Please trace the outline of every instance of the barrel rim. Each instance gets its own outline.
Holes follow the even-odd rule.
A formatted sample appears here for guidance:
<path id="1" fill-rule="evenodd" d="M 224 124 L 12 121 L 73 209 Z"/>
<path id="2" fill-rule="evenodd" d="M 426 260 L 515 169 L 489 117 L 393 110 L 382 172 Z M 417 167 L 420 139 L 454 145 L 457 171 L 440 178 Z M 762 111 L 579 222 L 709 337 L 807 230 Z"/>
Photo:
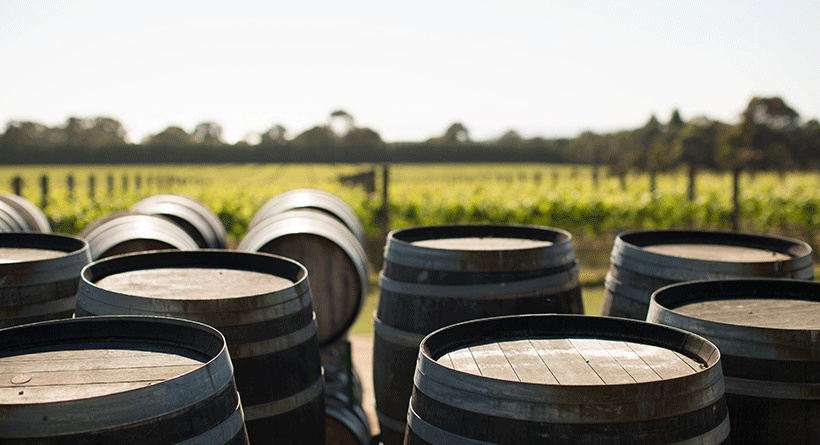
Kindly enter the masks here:
<path id="1" fill-rule="evenodd" d="M 139 270 L 194 267 L 201 268 L 225 268 L 270 274 L 272 264 L 286 275 L 276 275 L 292 282 L 293 286 L 262 294 L 229 296 L 212 300 L 196 300 L 204 308 L 210 304 L 218 306 L 220 301 L 229 301 L 233 303 L 244 301 L 254 303 L 254 307 L 259 308 L 260 296 L 264 296 L 263 301 L 271 306 L 302 298 L 309 290 L 308 271 L 302 264 L 289 258 L 262 252 L 243 252 L 220 249 L 199 249 L 190 251 L 164 250 L 137 252 L 113 256 L 95 261 L 85 266 L 80 275 L 80 289 L 77 303 L 78 307 L 82 306 L 82 301 L 92 289 L 122 298 L 135 298 L 148 301 L 151 297 L 141 297 L 112 291 L 96 285 L 100 279 L 114 274 Z M 169 304 L 191 302 L 187 299 L 161 298 Z"/>
<path id="2" fill-rule="evenodd" d="M 343 224 L 354 236 L 363 247 L 365 243 L 364 229 L 358 216 L 352 208 L 342 199 L 336 195 L 321 189 L 309 188 L 298 188 L 286 191 L 274 196 L 261 206 L 254 216 L 249 224 L 249 228 L 253 228 L 263 220 L 274 215 L 284 213 L 290 210 L 309 208 L 316 209 L 326 213 Z"/>
<path id="3" fill-rule="evenodd" d="M 11 232 L 27 232 L 28 225 L 22 215 L 10 204 L 0 200 L 0 221 L 4 222 Z"/>
<path id="4" fill-rule="evenodd" d="M 422 363 L 426 363 L 438 373 L 442 372 L 461 379 L 468 378 L 472 375 L 437 364 L 436 360 L 447 350 L 480 342 L 484 338 L 478 337 L 460 337 L 452 333 L 474 333 L 481 324 L 501 328 L 489 331 L 503 333 L 514 329 L 518 334 L 507 338 L 521 338 L 521 332 L 533 333 L 543 333 L 544 338 L 565 338 L 576 333 L 578 337 L 605 338 L 640 342 L 644 344 L 666 348 L 681 353 L 706 364 L 704 368 L 691 374 L 661 382 L 684 382 L 716 371 L 721 374 L 720 362 L 721 354 L 717 347 L 705 337 L 675 327 L 655 324 L 643 321 L 611 317 L 590 316 L 581 314 L 522 314 L 471 320 L 440 328 L 424 337 L 419 348 L 419 360 L 418 375 Z M 621 390 L 625 388 L 634 388 L 636 384 L 592 385 L 566 385 L 523 383 L 485 377 L 480 378 L 498 382 L 507 382 L 522 389 L 537 394 L 545 388 L 589 388 Z M 562 329 L 555 331 L 548 330 L 549 327 L 569 328 L 577 330 L 572 332 Z M 660 333 L 672 334 L 676 337 L 670 339 Z M 640 335 L 632 331 L 634 330 L 640 331 Z M 447 339 L 452 334 L 455 338 Z"/>
<path id="5" fill-rule="evenodd" d="M 84 235 L 89 243 L 92 259 L 98 259 L 109 250 L 125 242 L 140 240 L 153 240 L 165 243 L 171 247 L 180 250 L 196 250 L 200 248 L 189 234 L 168 218 L 155 214 L 125 213 L 103 222 Z M 114 239 L 110 235 L 121 233 L 129 237 Z M 125 227 L 126 232 L 119 232 Z"/>
<path id="6" fill-rule="evenodd" d="M 426 225 L 395 229 L 388 233 L 384 254 L 385 261 L 411 267 L 431 268 L 444 271 L 459 271 L 470 270 L 488 272 L 509 271 L 512 266 L 516 270 L 535 270 L 563 266 L 575 260 L 575 256 L 571 233 L 563 229 L 539 225 L 504 223 L 468 223 L 464 224 L 448 224 Z M 421 246 L 413 243 L 418 241 L 445 238 L 491 237 L 495 235 L 511 238 L 547 241 L 553 244 L 548 246 L 491 250 L 480 250 L 458 249 Z"/>
<path id="7" fill-rule="evenodd" d="M 820 326 L 815 329 L 797 329 L 753 326 L 735 323 L 717 322 L 680 313 L 674 310 L 682 303 L 721 299 L 749 298 L 787 295 L 793 298 L 820 302 L 820 282 L 805 280 L 778 278 L 740 278 L 736 279 L 722 279 L 700 280 L 670 284 L 654 291 L 651 296 L 647 320 L 654 323 L 673 323 L 676 328 L 681 322 L 687 324 L 685 329 L 704 336 L 716 332 L 731 333 L 733 342 L 750 344 L 757 343 L 790 345 L 804 344 L 811 359 L 820 359 L 820 352 L 812 352 L 812 350 L 820 351 Z M 756 350 L 743 348 L 748 353 Z M 763 354 L 760 358 L 773 358 Z M 724 354 L 730 353 L 724 349 Z M 813 293 L 811 288 L 816 289 Z"/>
<path id="8" fill-rule="evenodd" d="M 152 213 L 180 217 L 197 229 L 202 237 L 205 244 L 202 248 L 212 248 L 223 249 L 227 247 L 226 240 L 227 234 L 224 226 L 216 214 L 205 204 L 189 196 L 178 194 L 158 194 L 143 199 L 131 205 L 130 210 L 146 213 Z M 163 208 L 170 208 L 177 211 L 167 213 L 153 206 L 159 206 Z M 194 215 L 193 219 L 183 218 L 188 215 Z"/>
<path id="9" fill-rule="evenodd" d="M 20 196 L 9 193 L 0 194 L 0 201 L 4 202 L 16 210 L 26 223 L 29 232 L 51 233 L 52 231 L 50 224 L 47 218 L 40 208 L 30 201 Z M 21 209 L 26 214 L 20 214 Z"/>
<path id="10" fill-rule="evenodd" d="M 748 264 L 757 266 L 776 265 L 776 269 L 789 272 L 799 271 L 812 266 L 812 247 L 806 242 L 785 236 L 728 231 L 690 230 L 668 229 L 670 230 L 639 230 L 623 232 L 617 235 L 612 251 L 612 264 L 621 264 L 620 257 L 626 257 L 636 261 L 657 265 L 687 269 L 695 265 L 698 269 L 714 273 L 731 273 L 732 266 Z M 757 261 L 745 261 L 741 262 L 709 260 L 693 258 L 682 258 L 648 251 L 642 248 L 656 244 L 697 244 L 759 248 L 791 256 L 789 260 Z M 657 239 L 661 242 L 653 243 Z"/>
<path id="11" fill-rule="evenodd" d="M 65 252 L 65 255 L 53 258 L 0 263 L 0 271 L 4 276 L 3 286 L 24 286 L 76 278 L 80 275 L 82 268 L 91 262 L 90 249 L 88 242 L 82 238 L 72 235 L 53 233 L 25 232 L 0 232 L 0 248 L 21 248 L 40 249 Z M 23 274 L 17 273 L 18 270 L 26 270 Z"/>

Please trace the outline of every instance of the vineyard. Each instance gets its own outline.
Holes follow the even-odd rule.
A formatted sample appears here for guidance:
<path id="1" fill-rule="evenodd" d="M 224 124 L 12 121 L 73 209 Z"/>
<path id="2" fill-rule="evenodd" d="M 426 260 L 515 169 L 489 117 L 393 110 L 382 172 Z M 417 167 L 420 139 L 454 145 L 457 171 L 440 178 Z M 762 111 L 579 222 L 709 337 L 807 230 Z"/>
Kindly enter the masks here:
<path id="1" fill-rule="evenodd" d="M 546 225 L 565 229 L 573 233 L 580 260 L 597 267 L 605 267 L 614 234 L 627 229 L 684 227 L 731 231 L 732 181 L 730 174 L 704 173 L 698 176 L 696 199 L 691 202 L 686 198 L 687 180 L 682 172 L 658 176 L 655 190 L 650 192 L 648 175 L 630 174 L 625 181 L 601 173 L 596 182 L 592 167 L 534 164 L 479 164 L 443 165 L 435 164 L 389 165 L 386 209 L 389 226 L 384 226 L 383 166 L 341 164 L 275 165 L 47 167 L 49 166 L 7 167 L 0 171 L 0 193 L 12 193 L 14 177 L 19 177 L 22 196 L 43 207 L 55 232 L 76 234 L 88 223 L 112 211 L 123 210 L 142 198 L 159 193 L 185 194 L 203 202 L 220 217 L 233 244 L 242 238 L 253 215 L 270 197 L 294 188 L 317 188 L 336 194 L 359 214 L 372 248 L 368 254 L 378 256 L 384 242 L 383 229 L 432 224 L 497 222 Z M 742 175 L 739 202 L 741 231 L 788 235 L 811 243 L 817 251 L 820 223 L 820 176 L 809 173 L 768 174 L 760 173 Z M 340 184 L 339 177 L 375 169 L 377 191 L 369 194 L 364 188 Z M 48 177 L 44 199 L 42 179 Z"/>

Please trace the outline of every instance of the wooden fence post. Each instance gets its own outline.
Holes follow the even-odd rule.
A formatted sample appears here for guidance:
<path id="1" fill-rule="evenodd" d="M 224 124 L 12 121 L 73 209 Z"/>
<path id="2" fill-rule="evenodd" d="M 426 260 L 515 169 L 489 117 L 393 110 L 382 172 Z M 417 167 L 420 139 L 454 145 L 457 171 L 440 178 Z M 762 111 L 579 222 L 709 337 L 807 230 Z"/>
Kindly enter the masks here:
<path id="1" fill-rule="evenodd" d="M 16 176 L 12 178 L 11 186 L 12 184 L 13 193 L 18 196 L 22 195 L 23 184 L 23 180 L 20 176 Z"/>
<path id="2" fill-rule="evenodd" d="M 43 174 L 40 179 L 41 191 L 41 208 L 45 209 L 47 205 L 48 196 L 49 190 L 49 180 L 47 175 Z"/>
<path id="3" fill-rule="evenodd" d="M 107 178 L 108 192 L 109 196 L 113 196 L 114 194 L 114 176 L 110 173 Z"/>
<path id="4" fill-rule="evenodd" d="M 90 174 L 88 180 L 88 196 L 93 200 L 95 197 L 95 176 L 92 174 Z"/>
<path id="5" fill-rule="evenodd" d="M 70 199 L 74 199 L 75 183 L 73 174 L 69 174 L 66 179 L 66 184 L 68 191 L 68 195 Z"/>
<path id="6" fill-rule="evenodd" d="M 741 167 L 735 167 L 732 172 L 733 178 L 733 195 L 732 199 L 733 207 L 730 217 L 732 225 L 732 229 L 735 231 L 739 231 L 740 207 L 740 200 L 739 196 L 740 192 L 740 181 Z"/>
<path id="7" fill-rule="evenodd" d="M 387 235 L 390 230 L 389 199 L 388 195 L 389 179 L 389 164 L 386 163 L 382 165 L 382 207 L 381 211 L 382 233 L 382 238 L 386 240 Z"/>

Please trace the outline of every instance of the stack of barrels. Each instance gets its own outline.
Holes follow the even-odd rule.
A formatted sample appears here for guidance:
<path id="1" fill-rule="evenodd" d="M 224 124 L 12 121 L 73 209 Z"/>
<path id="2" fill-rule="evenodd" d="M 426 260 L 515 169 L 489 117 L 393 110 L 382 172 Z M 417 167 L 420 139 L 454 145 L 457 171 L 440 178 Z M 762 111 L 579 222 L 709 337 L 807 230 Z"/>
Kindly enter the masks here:
<path id="1" fill-rule="evenodd" d="M 0 298 L 4 344 L 0 348 L 0 405 L 12 426 L 0 429 L 0 442 L 25 443 L 187 443 L 368 444 L 371 428 L 361 406 L 362 392 L 345 333 L 357 316 L 367 289 L 367 262 L 363 247 L 363 230 L 354 212 L 338 198 L 328 193 L 305 189 L 286 194 L 287 208 L 269 203 L 238 249 L 228 250 L 224 226 L 212 211 L 194 199 L 175 195 L 157 195 L 138 202 L 128 210 L 104 216 L 85 227 L 80 236 L 17 232 L 30 231 L 16 213 L 10 233 L 0 233 Z"/>

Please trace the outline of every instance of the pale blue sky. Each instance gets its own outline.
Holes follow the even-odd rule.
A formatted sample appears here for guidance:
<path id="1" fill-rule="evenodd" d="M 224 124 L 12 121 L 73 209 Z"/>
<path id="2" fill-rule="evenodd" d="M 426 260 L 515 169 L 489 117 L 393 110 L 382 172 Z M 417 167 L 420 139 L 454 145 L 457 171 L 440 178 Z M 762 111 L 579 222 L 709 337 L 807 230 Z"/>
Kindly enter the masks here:
<path id="1" fill-rule="evenodd" d="M 487 140 L 513 128 L 526 137 L 574 136 L 585 130 L 604 132 L 641 126 L 654 113 L 664 122 L 677 107 L 685 120 L 701 115 L 733 123 L 753 96 L 781 96 L 805 119 L 820 117 L 820 0 L 792 1 L 472 1 L 422 0 L 410 2 L 352 1 L 58 1 L 0 1 L 0 132 L 9 120 L 30 120 L 61 126 L 68 117 L 111 116 L 124 124 L 134 142 L 176 124 L 191 132 L 198 122 L 219 122 L 230 143 L 281 122 L 293 136 L 326 120 L 331 111 L 341 108 L 353 115 L 358 125 L 373 128 L 387 141 L 418 141 L 442 134 L 451 123 L 461 121 L 475 140 Z"/>

